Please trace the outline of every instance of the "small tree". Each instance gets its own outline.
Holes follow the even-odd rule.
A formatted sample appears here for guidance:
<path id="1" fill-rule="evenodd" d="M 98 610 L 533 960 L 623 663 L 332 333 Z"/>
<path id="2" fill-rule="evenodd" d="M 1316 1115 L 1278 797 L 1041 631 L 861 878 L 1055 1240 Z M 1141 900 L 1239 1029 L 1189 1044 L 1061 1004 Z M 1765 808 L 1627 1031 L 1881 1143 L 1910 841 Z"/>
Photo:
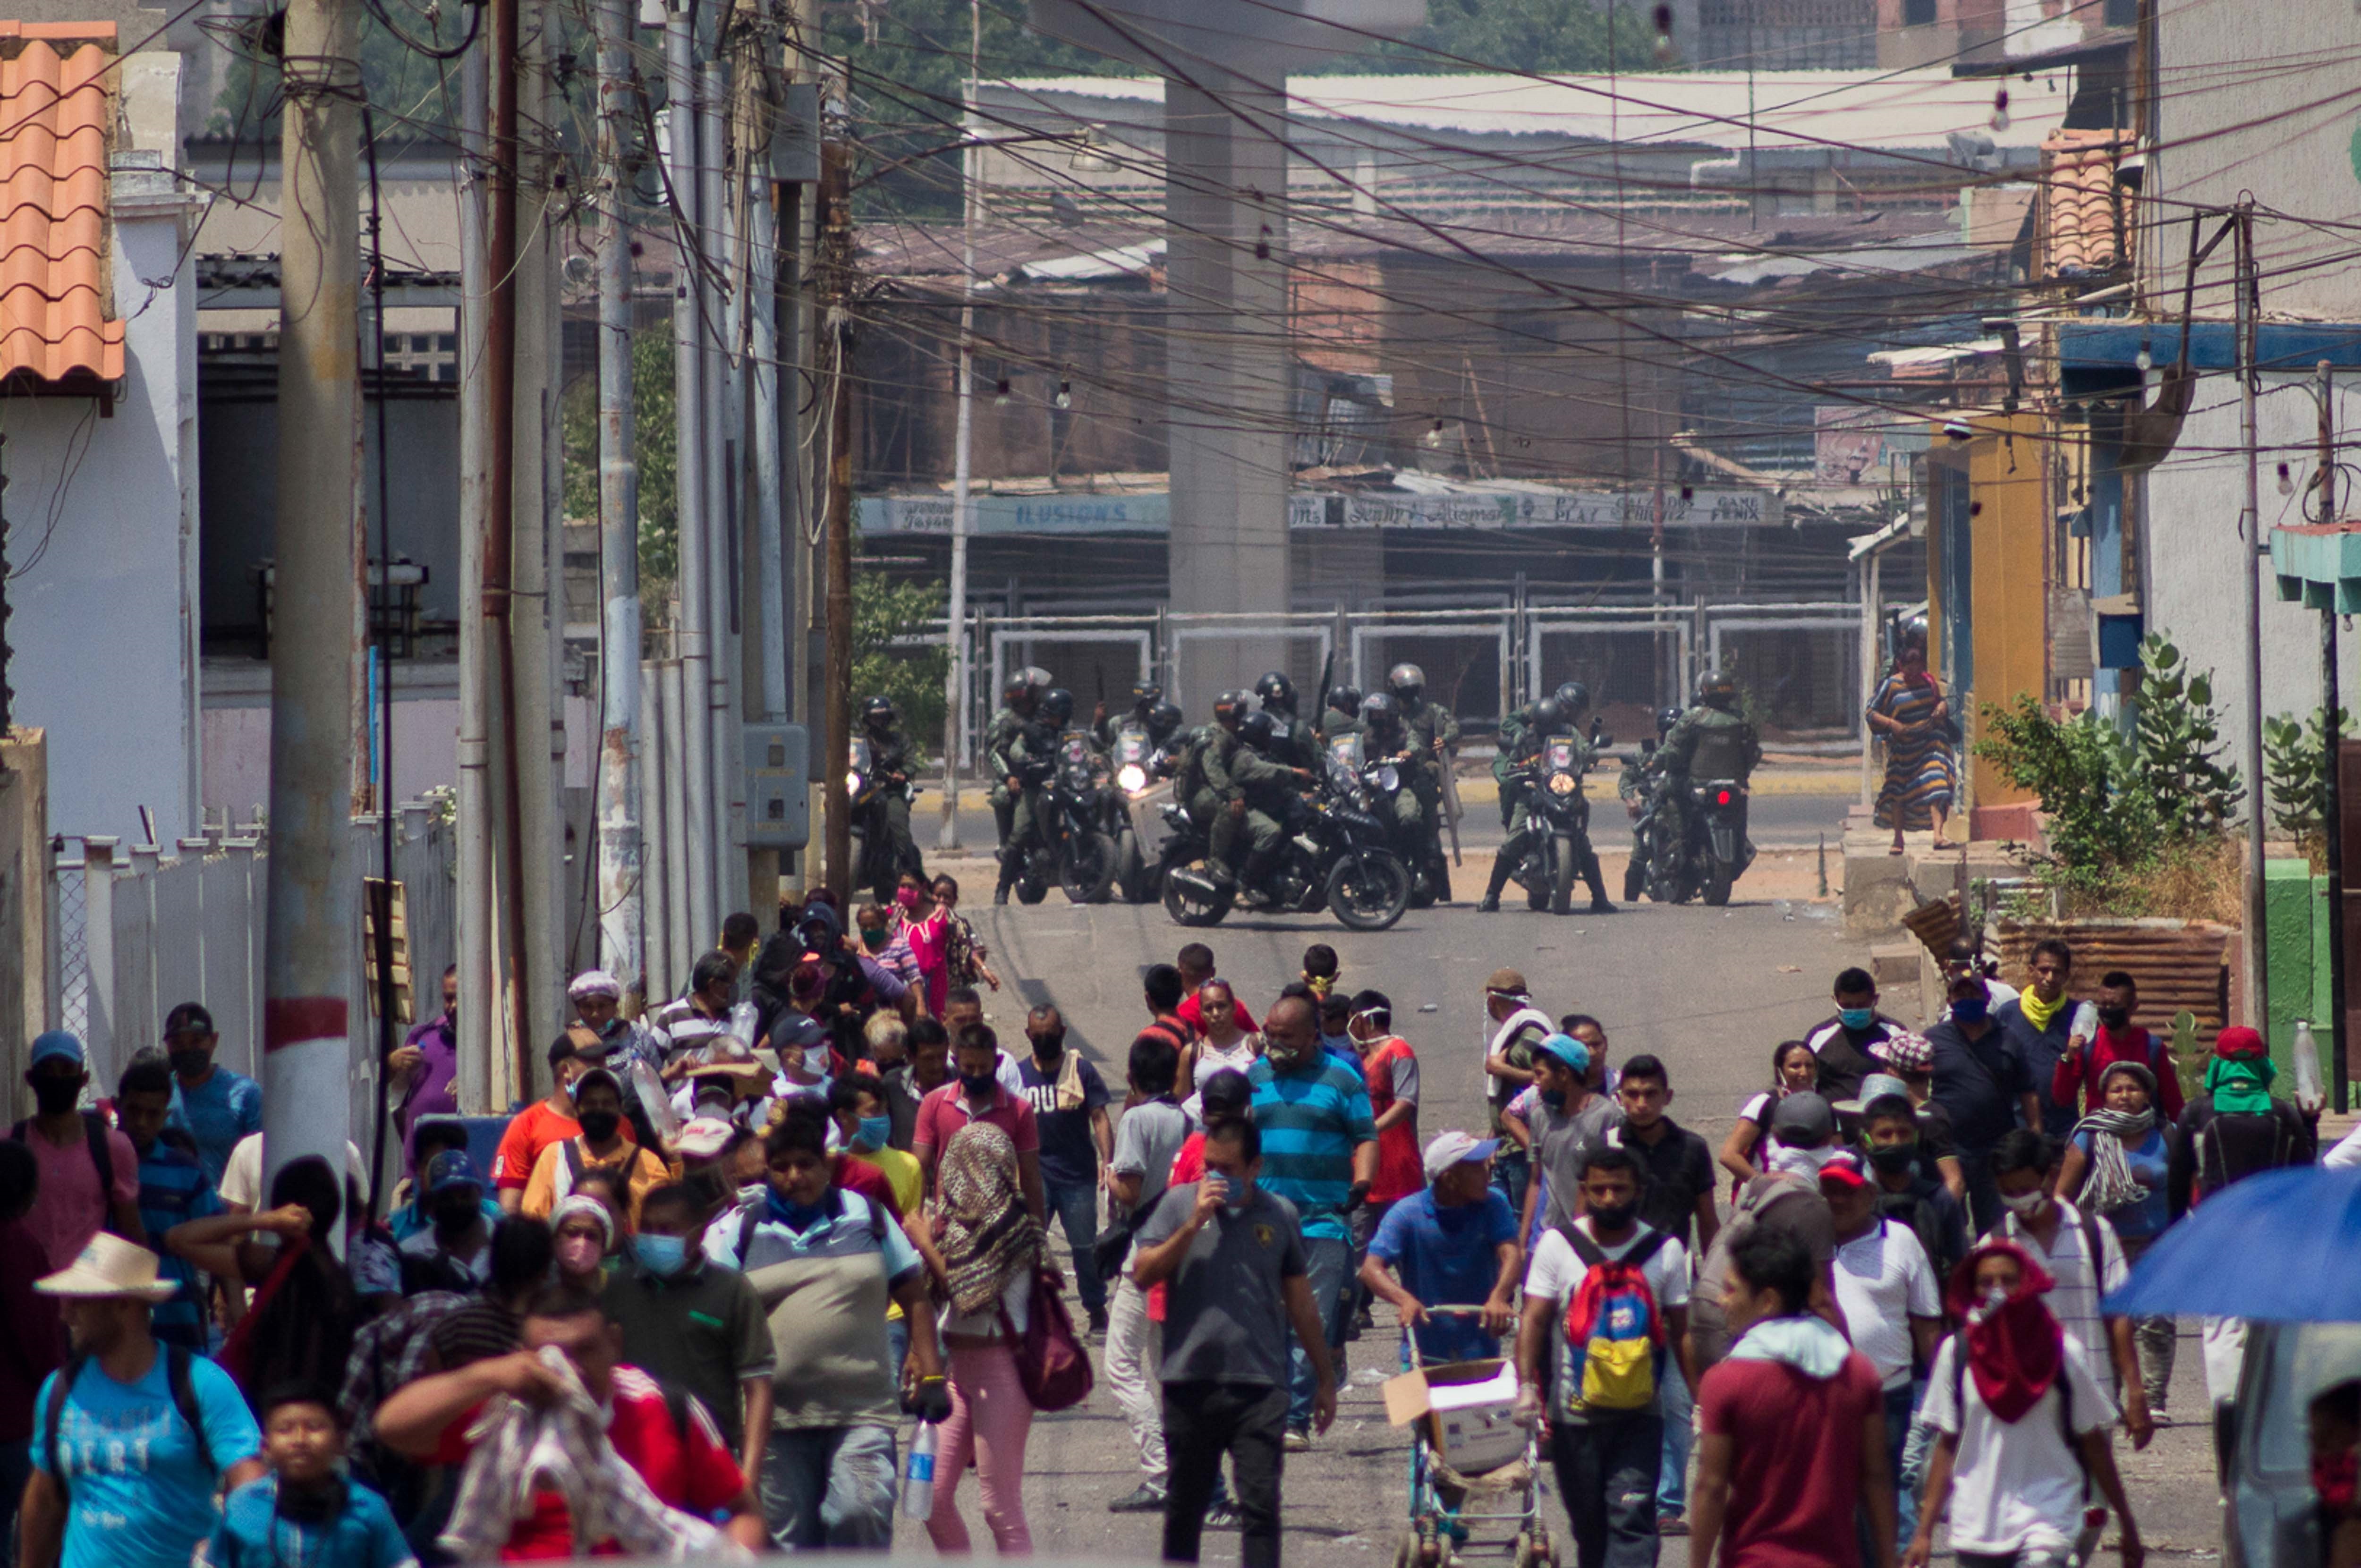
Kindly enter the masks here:
<path id="1" fill-rule="evenodd" d="M 2325 709 L 2316 709 L 2305 719 L 2291 714 L 2267 719 L 2264 725 L 2265 764 L 2268 793 L 2278 826 L 2291 836 L 2305 841 L 2322 837 L 2326 820 L 2328 787 Z M 2339 737 L 2353 735 L 2352 716 L 2339 709 Z"/>
<path id="2" fill-rule="evenodd" d="M 855 708 L 871 695 L 884 695 L 895 704 L 906 734 L 922 755 L 931 757 L 942 733 L 950 652 L 937 640 L 921 648 L 894 647 L 895 641 L 942 613 L 946 589 L 940 583 L 900 582 L 875 572 L 858 572 L 853 578 L 852 693 Z"/>
<path id="3" fill-rule="evenodd" d="M 2133 748 L 2141 782 L 2170 838 L 2185 839 L 2220 830 L 2237 810 L 2246 791 L 2235 770 L 2219 760 L 2228 748 L 2220 738 L 2220 718 L 2213 705 L 2209 672 L 2190 672 L 2179 650 L 2160 634 L 2150 634 L 2140 649 L 2143 670 Z"/>

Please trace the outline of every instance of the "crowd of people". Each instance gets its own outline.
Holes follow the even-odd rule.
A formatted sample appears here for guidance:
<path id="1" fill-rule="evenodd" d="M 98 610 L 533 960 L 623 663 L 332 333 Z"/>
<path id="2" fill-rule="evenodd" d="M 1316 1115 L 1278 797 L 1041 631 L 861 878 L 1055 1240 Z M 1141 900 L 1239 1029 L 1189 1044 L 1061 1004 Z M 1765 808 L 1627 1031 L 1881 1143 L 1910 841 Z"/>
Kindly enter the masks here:
<path id="1" fill-rule="evenodd" d="M 0 1493 L 27 1568 L 391 1568 L 417 1562 L 890 1547 L 899 1508 L 945 1553 L 972 1548 L 965 1498 L 1002 1554 L 1030 1552 L 1026 1458 L 1033 1421 L 1104 1383 L 1130 1433 L 1140 1474 L 1107 1508 L 1161 1516 L 1164 1557 L 1195 1562 L 1206 1529 L 1236 1529 L 1248 1568 L 1279 1562 L 1285 1455 L 1312 1448 L 1333 1420 L 1351 1345 L 1384 1304 L 1427 1363 L 1498 1359 L 1516 1371 L 1513 1418 L 1535 1431 L 1581 1568 L 1642 1568 L 1684 1535 L 1695 1564 L 1923 1563 L 1940 1518 L 1962 1563 L 2061 1565 L 2096 1542 L 2096 1507 L 2112 1508 L 2127 1568 L 2142 1549 L 2113 1458 L 2113 1431 L 2143 1448 L 2167 1411 L 2174 1327 L 2105 1311 L 2128 1266 L 2192 1201 L 2257 1170 L 2312 1158 L 2312 1126 L 2269 1091 L 2271 1061 L 2253 1030 L 2224 1028 L 2191 1098 L 2120 972 L 2076 1002 L 2071 951 L 2042 943 L 2017 993 L 1959 953 L 1941 1020 L 1921 1034 L 1885 1015 L 1866 971 L 1836 976 L 1833 1017 L 1772 1052 L 1770 1079 L 1718 1149 L 1675 1120 L 1673 1073 L 1655 1055 L 1612 1055 L 1598 1017 L 1546 1012 L 1516 970 L 1487 980 L 1488 1127 L 1421 1126 L 1422 1063 L 1383 991 L 1349 988 L 1324 944 L 1274 993 L 1243 994 L 1200 942 L 1142 972 L 1141 1024 L 1112 1086 L 1045 1003 L 1003 1045 L 976 986 L 999 987 L 949 879 L 907 878 L 890 909 L 810 897 L 769 936 L 734 916 L 679 998 L 628 1018 L 612 976 L 577 976 L 571 1023 L 547 1047 L 551 1088 L 479 1148 L 454 1101 L 456 988 L 390 1059 L 400 1186 L 375 1205 L 359 1150 L 268 1166 L 255 1082 L 218 1064 L 211 1017 L 189 1003 L 104 1086 L 71 1035 L 43 1034 L 29 1053 L 36 1113 L 0 1142 Z"/>

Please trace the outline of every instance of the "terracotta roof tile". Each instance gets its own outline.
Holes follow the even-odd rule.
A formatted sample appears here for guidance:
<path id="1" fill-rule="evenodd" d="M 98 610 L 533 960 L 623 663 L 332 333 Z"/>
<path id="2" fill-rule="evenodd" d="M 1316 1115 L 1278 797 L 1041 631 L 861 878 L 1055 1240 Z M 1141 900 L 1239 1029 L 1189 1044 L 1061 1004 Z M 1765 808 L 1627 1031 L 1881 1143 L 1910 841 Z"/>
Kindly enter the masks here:
<path id="1" fill-rule="evenodd" d="M 19 375 L 54 383 L 78 374 L 114 381 L 124 376 L 124 322 L 107 317 L 110 296 L 107 237 L 108 138 L 114 115 L 108 75 L 115 63 L 114 23 L 35 24 L 0 20 L 0 379 Z"/>
<path id="2" fill-rule="evenodd" d="M 2124 209 L 2128 199 L 2114 181 L 2117 161 L 2133 145 L 2132 132 L 2114 129 L 2060 129 L 2043 142 L 2044 276 L 2049 279 L 2077 279 L 2115 272 L 2125 265 L 2132 226 Z"/>

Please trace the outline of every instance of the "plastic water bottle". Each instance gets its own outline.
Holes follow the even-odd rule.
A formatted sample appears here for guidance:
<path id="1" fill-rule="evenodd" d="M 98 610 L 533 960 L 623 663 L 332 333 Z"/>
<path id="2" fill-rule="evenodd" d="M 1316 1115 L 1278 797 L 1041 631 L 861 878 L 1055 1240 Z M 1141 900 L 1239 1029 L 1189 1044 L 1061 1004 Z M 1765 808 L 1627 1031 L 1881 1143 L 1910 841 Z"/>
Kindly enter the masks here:
<path id="1" fill-rule="evenodd" d="M 2317 1049 L 2309 1020 L 2299 1019 L 2295 1022 L 2292 1052 L 2296 1098 L 2299 1108 L 2308 1115 L 2318 1113 L 2326 1102 Z"/>
<path id="2" fill-rule="evenodd" d="M 901 1508 L 904 1516 L 921 1520 L 930 1518 L 934 1501 L 935 1470 L 939 1442 L 939 1426 L 931 1422 L 920 1422 L 907 1453 Z"/>

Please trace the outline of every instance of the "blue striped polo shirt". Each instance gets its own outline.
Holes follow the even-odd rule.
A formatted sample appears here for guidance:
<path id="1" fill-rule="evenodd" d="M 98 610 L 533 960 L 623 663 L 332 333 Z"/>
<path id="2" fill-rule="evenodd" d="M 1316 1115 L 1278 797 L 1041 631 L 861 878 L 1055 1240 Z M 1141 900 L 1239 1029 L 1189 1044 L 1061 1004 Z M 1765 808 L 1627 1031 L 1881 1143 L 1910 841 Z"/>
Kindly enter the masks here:
<path id="1" fill-rule="evenodd" d="M 1258 1058 L 1249 1070 L 1253 1113 L 1261 1138 L 1262 1171 L 1257 1186 L 1290 1202 L 1298 1210 L 1304 1236 L 1350 1239 L 1344 1214 L 1353 1181 L 1352 1157 L 1356 1145 L 1377 1137 L 1372 1109 L 1363 1077 L 1324 1052 L 1314 1052 L 1303 1067 L 1283 1075 L 1275 1072 L 1267 1058 Z"/>
<path id="2" fill-rule="evenodd" d="M 170 1228 L 186 1221 L 214 1216 L 225 1211 L 213 1182 L 197 1156 L 159 1135 L 139 1157 L 137 1207 L 152 1249 L 159 1255 L 159 1277 L 178 1284 L 176 1294 L 153 1308 L 152 1331 L 157 1340 L 203 1354 L 209 1345 L 199 1270 L 191 1263 L 164 1252 L 163 1236 Z"/>

